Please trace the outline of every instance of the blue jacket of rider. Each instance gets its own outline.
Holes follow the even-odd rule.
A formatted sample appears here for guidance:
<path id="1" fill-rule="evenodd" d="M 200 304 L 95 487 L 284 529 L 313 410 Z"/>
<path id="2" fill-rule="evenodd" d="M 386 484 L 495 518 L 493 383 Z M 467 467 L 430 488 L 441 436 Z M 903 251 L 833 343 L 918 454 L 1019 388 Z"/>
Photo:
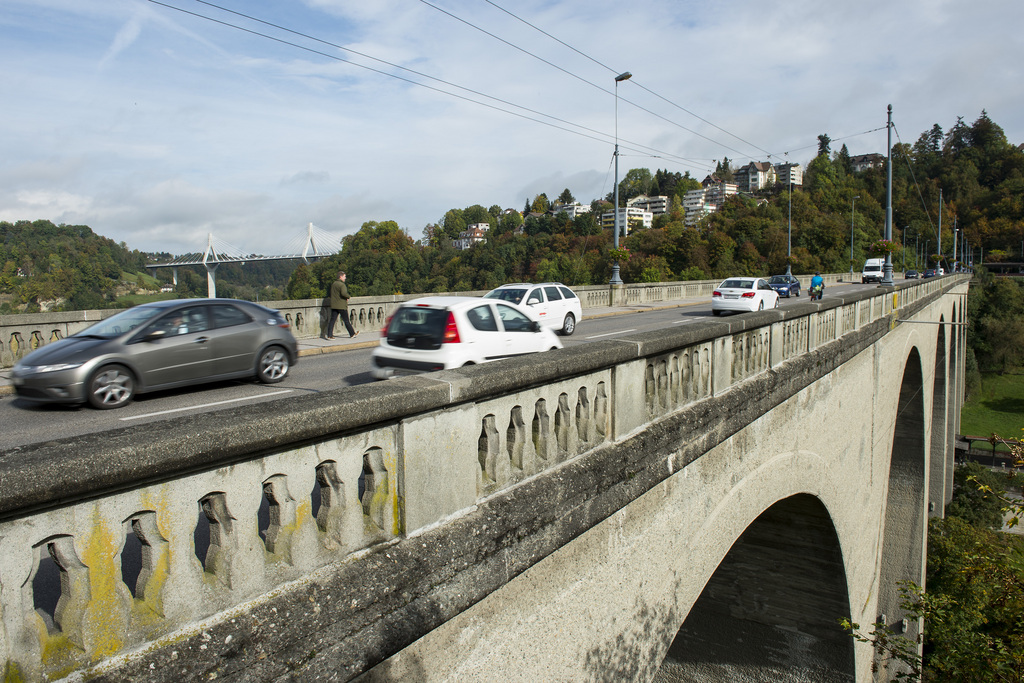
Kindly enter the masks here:
<path id="1" fill-rule="evenodd" d="M 812 278 L 810 284 L 812 288 L 819 286 L 823 286 L 824 282 L 822 277 L 816 273 Z"/>

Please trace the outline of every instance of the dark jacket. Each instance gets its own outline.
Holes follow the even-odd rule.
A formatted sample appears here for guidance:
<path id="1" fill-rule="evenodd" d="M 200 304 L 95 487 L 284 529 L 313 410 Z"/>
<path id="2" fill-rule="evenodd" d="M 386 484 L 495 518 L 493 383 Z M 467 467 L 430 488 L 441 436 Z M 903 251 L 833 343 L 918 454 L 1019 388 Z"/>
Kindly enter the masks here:
<path id="1" fill-rule="evenodd" d="M 329 295 L 331 308 L 337 310 L 347 310 L 348 306 L 347 300 L 350 298 L 346 284 L 339 279 L 334 281 L 331 286 Z"/>

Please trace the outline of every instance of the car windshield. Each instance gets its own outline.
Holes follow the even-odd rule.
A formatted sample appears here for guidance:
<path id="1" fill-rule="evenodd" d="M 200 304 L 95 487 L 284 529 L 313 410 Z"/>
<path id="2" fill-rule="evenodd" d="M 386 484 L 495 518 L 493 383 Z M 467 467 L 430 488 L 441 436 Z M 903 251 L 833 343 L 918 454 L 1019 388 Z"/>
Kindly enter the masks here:
<path id="1" fill-rule="evenodd" d="M 778 275 L 770 278 L 769 283 L 772 284 L 788 284 L 789 280 L 787 276 L 783 275 Z"/>
<path id="2" fill-rule="evenodd" d="M 99 322 L 72 336 L 84 336 L 112 338 L 134 329 L 148 322 L 163 312 L 164 308 L 148 306 L 140 306 L 123 311 Z"/>
<path id="3" fill-rule="evenodd" d="M 731 279 L 723 282 L 720 288 L 735 289 L 753 289 L 753 280 L 745 280 Z"/>
<path id="4" fill-rule="evenodd" d="M 524 288 L 500 288 L 492 291 L 486 294 L 484 298 L 494 298 L 518 304 L 521 302 L 527 290 Z"/>
<path id="5" fill-rule="evenodd" d="M 879 271 L 881 270 L 881 266 L 875 265 L 866 265 L 864 269 L 865 272 L 874 271 Z"/>

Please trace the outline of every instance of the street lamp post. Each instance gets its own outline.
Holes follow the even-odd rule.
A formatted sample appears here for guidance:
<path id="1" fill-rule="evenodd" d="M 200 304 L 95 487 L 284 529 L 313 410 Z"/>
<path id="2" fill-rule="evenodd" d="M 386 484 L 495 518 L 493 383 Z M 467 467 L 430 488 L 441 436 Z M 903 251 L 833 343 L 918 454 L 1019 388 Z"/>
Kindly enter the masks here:
<path id="1" fill-rule="evenodd" d="M 855 201 L 860 198 L 859 195 L 852 198 L 851 225 L 850 257 L 850 282 L 854 281 L 854 227 L 855 209 Z"/>
<path id="2" fill-rule="evenodd" d="M 892 238 L 892 145 L 891 141 L 892 133 L 892 104 L 887 107 L 888 114 L 887 123 L 887 165 L 885 235 L 885 240 L 891 242 Z M 884 264 L 882 286 L 893 286 L 891 252 L 887 252 Z"/>
<path id="3" fill-rule="evenodd" d="M 792 222 L 792 174 L 793 170 L 791 166 L 789 169 L 789 198 L 788 221 L 787 257 L 787 265 L 786 276 L 792 276 L 791 265 L 791 244 Z"/>
<path id="4" fill-rule="evenodd" d="M 906 250 L 906 230 L 909 229 L 909 225 L 904 227 L 902 236 L 903 240 L 902 257 L 902 269 L 905 275 L 906 271 L 906 260 L 905 256 Z"/>
<path id="5" fill-rule="evenodd" d="M 617 251 L 619 247 L 619 233 L 620 229 L 619 220 L 619 201 L 618 168 L 619 153 L 617 127 L 617 106 L 618 100 L 617 89 L 620 82 L 627 80 L 631 77 L 631 73 L 627 71 L 622 73 L 615 77 L 615 127 L 614 170 L 615 177 L 614 182 L 614 235 L 613 239 L 614 249 Z M 619 272 L 619 263 L 617 257 L 613 262 L 612 272 L 610 284 L 615 285 L 619 285 L 623 284 Z"/>

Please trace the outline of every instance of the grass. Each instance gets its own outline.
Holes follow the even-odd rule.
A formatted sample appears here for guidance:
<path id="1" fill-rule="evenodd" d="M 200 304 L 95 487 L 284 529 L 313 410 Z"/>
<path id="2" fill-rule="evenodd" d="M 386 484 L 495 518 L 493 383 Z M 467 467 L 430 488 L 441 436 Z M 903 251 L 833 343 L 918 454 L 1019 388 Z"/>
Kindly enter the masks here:
<path id="1" fill-rule="evenodd" d="M 1001 375 L 987 374 L 982 376 L 981 390 L 964 402 L 961 413 L 961 434 L 984 436 L 994 433 L 1003 438 L 1020 440 L 1024 435 L 1024 370 L 1019 370 Z M 998 450 L 1004 450 L 1006 446 L 1001 446 Z"/>

